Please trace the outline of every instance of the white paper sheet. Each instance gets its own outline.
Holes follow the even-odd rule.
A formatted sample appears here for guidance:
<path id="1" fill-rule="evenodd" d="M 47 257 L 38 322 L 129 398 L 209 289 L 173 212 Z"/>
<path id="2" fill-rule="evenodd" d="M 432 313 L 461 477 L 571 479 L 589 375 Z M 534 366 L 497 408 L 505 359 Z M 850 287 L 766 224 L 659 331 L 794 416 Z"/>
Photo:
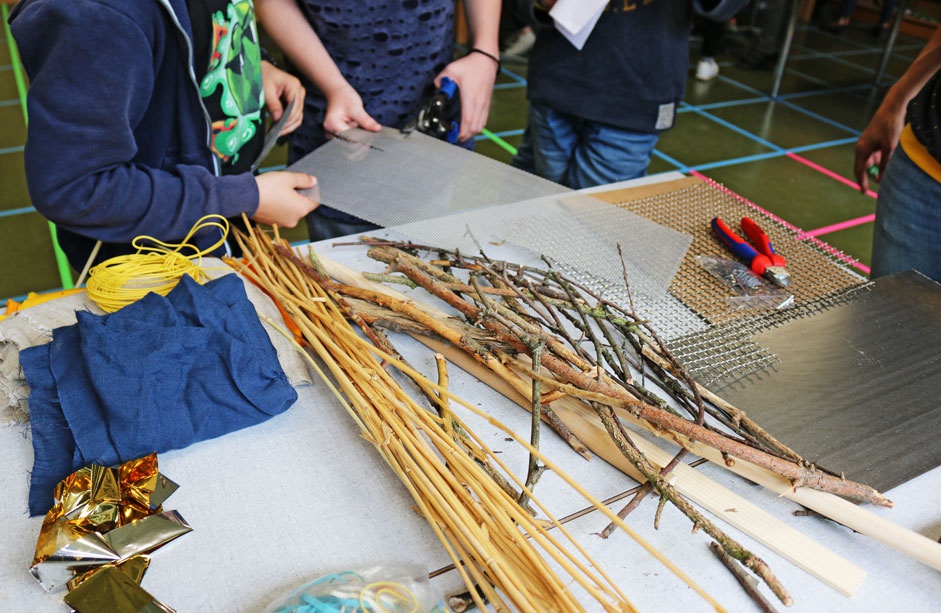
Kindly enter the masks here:
<path id="1" fill-rule="evenodd" d="M 577 49 L 581 50 L 607 4 L 608 0 L 558 0 L 549 13 L 555 22 L 555 26 Z"/>

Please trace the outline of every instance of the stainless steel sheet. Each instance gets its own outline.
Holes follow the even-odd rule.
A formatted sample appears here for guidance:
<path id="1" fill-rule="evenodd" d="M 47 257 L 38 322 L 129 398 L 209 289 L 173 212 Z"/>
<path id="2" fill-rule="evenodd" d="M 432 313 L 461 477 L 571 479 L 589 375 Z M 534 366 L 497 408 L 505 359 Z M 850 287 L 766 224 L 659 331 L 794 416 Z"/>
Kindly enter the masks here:
<path id="1" fill-rule="evenodd" d="M 779 358 L 776 365 L 742 379 L 717 381 L 709 387 L 737 406 L 809 460 L 885 491 L 941 465 L 941 350 L 941 285 L 911 271 L 875 280 L 842 303 L 756 334 L 753 340 Z"/>

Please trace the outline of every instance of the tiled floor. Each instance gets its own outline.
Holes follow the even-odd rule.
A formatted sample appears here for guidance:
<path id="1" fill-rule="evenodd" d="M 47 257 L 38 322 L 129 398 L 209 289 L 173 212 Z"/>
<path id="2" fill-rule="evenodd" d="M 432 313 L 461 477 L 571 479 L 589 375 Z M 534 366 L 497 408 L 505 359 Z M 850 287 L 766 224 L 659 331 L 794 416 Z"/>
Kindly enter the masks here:
<path id="1" fill-rule="evenodd" d="M 661 136 L 650 173 L 674 170 L 705 175 L 796 226 L 814 234 L 857 260 L 864 273 L 869 260 L 874 197 L 858 193 L 848 180 L 852 177 L 853 144 L 871 115 L 881 92 L 872 85 L 881 55 L 881 44 L 872 38 L 863 24 L 838 37 L 811 26 L 799 26 L 777 100 L 771 100 L 772 71 L 748 71 L 734 67 L 733 54 L 741 34 L 726 35 L 727 51 L 719 57 L 720 77 L 704 84 L 691 77 L 675 129 Z M 22 169 L 25 126 L 6 40 L 0 46 L 0 281 L 0 298 L 21 296 L 27 292 L 61 288 L 63 283 L 53 250 L 48 225 L 30 206 Z M 477 152 L 506 162 L 520 139 L 526 116 L 525 64 L 507 62 L 494 94 L 487 134 L 478 141 Z M 907 67 L 923 45 L 923 40 L 900 35 L 885 80 L 892 81 Z M 264 166 L 272 169 L 284 165 L 284 147 L 274 151 Z M 698 42 L 695 35 L 691 43 L 692 69 L 698 56 Z M 288 233 L 290 240 L 305 240 L 303 229 Z"/>

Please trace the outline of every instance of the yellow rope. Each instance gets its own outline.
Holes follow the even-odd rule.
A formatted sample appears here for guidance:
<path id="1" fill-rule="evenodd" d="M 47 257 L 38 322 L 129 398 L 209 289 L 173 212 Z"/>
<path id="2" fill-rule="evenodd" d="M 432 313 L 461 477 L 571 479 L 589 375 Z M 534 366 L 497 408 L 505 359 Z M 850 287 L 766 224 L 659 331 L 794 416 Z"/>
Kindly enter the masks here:
<path id="1" fill-rule="evenodd" d="M 201 284 L 209 280 L 201 266 L 202 257 L 211 253 L 224 244 L 229 228 L 228 220 L 219 215 L 206 215 L 198 221 L 179 244 L 166 243 L 146 235 L 136 237 L 132 243 L 138 252 L 108 259 L 90 270 L 86 288 L 89 298 L 107 312 L 114 312 L 153 291 L 164 297 L 174 288 L 183 275 L 188 275 Z M 221 239 L 206 249 L 201 251 L 189 242 L 196 233 L 209 228 L 218 228 L 221 232 Z"/>

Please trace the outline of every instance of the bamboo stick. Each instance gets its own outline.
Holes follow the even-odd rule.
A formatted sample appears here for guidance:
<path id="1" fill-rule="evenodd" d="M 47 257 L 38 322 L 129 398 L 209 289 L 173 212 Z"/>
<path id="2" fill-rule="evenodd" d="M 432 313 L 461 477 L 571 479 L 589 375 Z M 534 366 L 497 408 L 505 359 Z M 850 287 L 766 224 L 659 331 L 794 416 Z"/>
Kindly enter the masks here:
<path id="1" fill-rule="evenodd" d="M 569 553 L 547 530 L 481 470 L 473 455 L 453 446 L 456 438 L 448 431 L 454 415 L 438 416 L 418 407 L 387 372 L 377 367 L 377 356 L 417 380 L 423 379 L 405 364 L 356 336 L 333 301 L 299 305 L 300 298 L 323 297 L 323 290 L 298 274 L 278 272 L 278 268 L 292 269 L 293 263 L 280 261 L 276 267 L 263 262 L 259 252 L 252 253 L 253 268 L 240 268 L 280 301 L 330 373 L 331 387 L 354 417 L 365 434 L 404 483 L 457 566 L 480 607 L 484 606 L 474 586 L 475 582 L 499 610 L 512 605 L 520 610 L 559 611 L 581 610 L 580 603 L 574 602 L 568 585 L 554 575 L 542 556 L 547 555 L 607 610 L 633 610 L 612 580 L 599 571 L 578 544 L 528 490 L 526 494 L 548 517 L 554 528 L 564 535 L 579 554 Z M 419 384 L 474 411 L 473 407 L 426 379 Z M 672 565 L 666 564 L 720 611 L 721 607 Z M 264 236 L 253 232 L 251 247 L 270 251 Z M 480 449 L 499 465 L 499 460 L 473 433 L 469 433 Z M 579 490 L 604 512 L 611 513 L 600 502 Z M 499 591 L 488 588 L 491 582 L 499 586 Z M 539 457 L 546 465 L 554 466 L 547 458 Z M 510 472 L 509 476 L 522 487 L 520 481 Z M 246 243 L 242 250 L 251 251 Z"/>

